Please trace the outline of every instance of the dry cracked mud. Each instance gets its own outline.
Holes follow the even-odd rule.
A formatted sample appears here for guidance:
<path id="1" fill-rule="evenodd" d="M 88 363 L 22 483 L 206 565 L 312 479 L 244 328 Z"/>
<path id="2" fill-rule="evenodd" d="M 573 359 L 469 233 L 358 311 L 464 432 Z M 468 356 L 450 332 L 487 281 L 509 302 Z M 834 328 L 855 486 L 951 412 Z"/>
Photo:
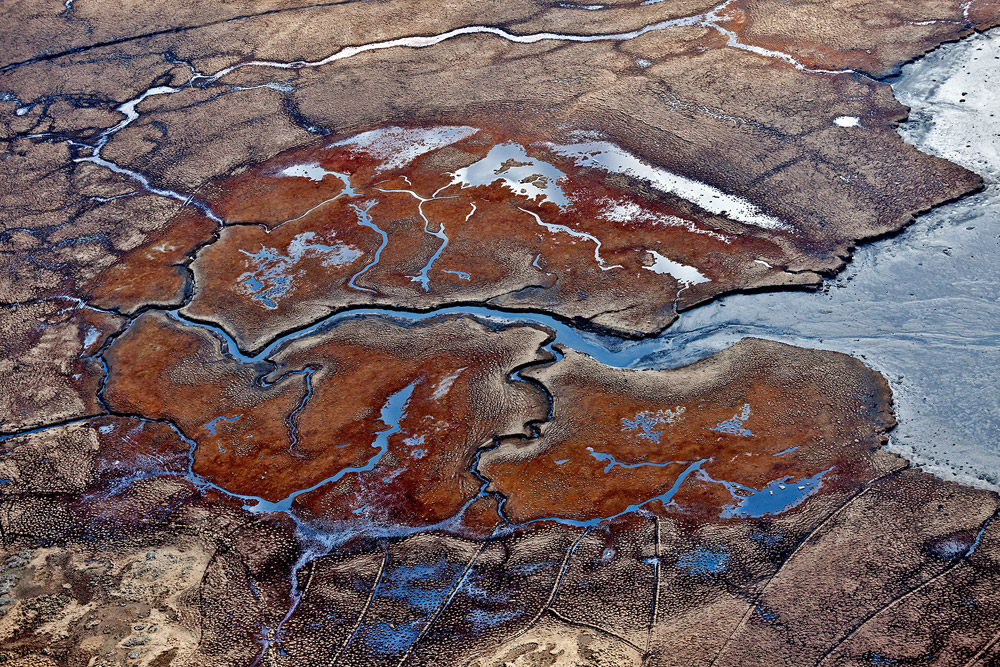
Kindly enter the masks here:
<path id="1" fill-rule="evenodd" d="M 844 354 L 750 338 L 682 367 L 640 371 L 590 342 L 656 337 L 692 307 L 735 292 L 815 287 L 845 266 L 857 244 L 897 233 L 919 214 L 980 189 L 981 176 L 904 142 L 896 128 L 908 115 L 888 83 L 904 64 L 942 45 L 1000 24 L 996 0 L 568 2 L 185 2 L 175 6 L 70 0 L 6 5 L 0 38 L 0 498 L 0 665 L 319 666 L 324 665 L 616 666 L 693 665 L 1000 665 L 1000 495 L 938 478 L 887 450 L 895 418 L 889 384 L 879 372 Z"/>

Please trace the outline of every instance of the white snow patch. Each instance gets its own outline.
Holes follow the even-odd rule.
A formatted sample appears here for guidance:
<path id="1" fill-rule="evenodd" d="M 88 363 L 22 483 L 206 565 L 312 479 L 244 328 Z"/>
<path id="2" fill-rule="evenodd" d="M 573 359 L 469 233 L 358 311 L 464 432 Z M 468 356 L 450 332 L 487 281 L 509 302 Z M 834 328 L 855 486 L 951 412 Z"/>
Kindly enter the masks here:
<path id="1" fill-rule="evenodd" d="M 653 250 L 646 250 L 655 259 L 652 265 L 642 267 L 645 269 L 650 270 L 658 274 L 667 274 L 674 278 L 686 288 L 701 283 L 710 282 L 710 279 L 703 275 L 697 268 L 676 262 Z"/>
<path id="2" fill-rule="evenodd" d="M 703 229 L 694 222 L 674 215 L 658 214 L 644 208 L 636 202 L 606 198 L 601 202 L 603 206 L 598 215 L 605 220 L 612 222 L 627 223 L 646 223 L 657 225 L 682 227 L 693 233 L 707 235 L 717 239 L 727 244 L 731 243 L 731 238 L 719 232 L 709 229 Z"/>
<path id="3" fill-rule="evenodd" d="M 313 181 L 322 181 L 328 175 L 337 175 L 337 172 L 330 171 L 323 169 L 318 162 L 312 162 L 303 164 L 289 166 L 278 173 L 282 176 L 307 178 Z"/>
<path id="4" fill-rule="evenodd" d="M 857 127 L 860 123 L 860 118 L 855 116 L 839 116 L 833 120 L 833 124 L 839 127 L 846 128 Z"/>
<path id="5" fill-rule="evenodd" d="M 651 165 L 614 144 L 606 141 L 592 141 L 565 145 L 550 145 L 551 149 L 558 154 L 572 159 L 580 166 L 595 167 L 611 173 L 619 173 L 650 182 L 654 188 L 685 199 L 712 213 L 724 216 L 742 223 L 772 230 L 791 230 L 790 225 L 765 213 L 754 204 L 744 199 L 726 193 L 712 186 Z"/>
<path id="6" fill-rule="evenodd" d="M 93 327 L 89 327 L 86 336 L 84 340 L 84 348 L 88 348 L 97 342 L 100 334 L 98 330 Z"/>
<path id="7" fill-rule="evenodd" d="M 436 386 L 431 398 L 434 400 L 439 400 L 447 394 L 454 382 L 467 367 L 463 367 L 458 369 L 452 374 L 442 379 Z"/>
<path id="8" fill-rule="evenodd" d="M 398 169 L 407 165 L 420 156 L 465 139 L 477 133 L 479 129 L 466 126 L 439 126 L 428 128 L 407 128 L 391 126 L 361 133 L 334 143 L 328 147 L 353 147 L 381 161 L 380 170 Z"/>
<path id="9" fill-rule="evenodd" d="M 466 167 L 456 170 L 453 174 L 453 184 L 459 184 L 463 187 L 476 186 L 484 186 L 500 181 L 513 192 L 530 200 L 547 200 L 564 209 L 567 205 L 567 198 L 557 182 L 566 175 L 551 164 L 527 155 L 525 147 L 512 142 L 493 146 L 484 158 Z"/>

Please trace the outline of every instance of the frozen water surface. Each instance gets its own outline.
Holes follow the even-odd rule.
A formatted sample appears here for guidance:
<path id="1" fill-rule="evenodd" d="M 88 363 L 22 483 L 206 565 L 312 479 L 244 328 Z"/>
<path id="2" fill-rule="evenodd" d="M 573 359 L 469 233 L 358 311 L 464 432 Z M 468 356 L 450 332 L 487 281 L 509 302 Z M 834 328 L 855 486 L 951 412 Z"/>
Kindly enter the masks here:
<path id="1" fill-rule="evenodd" d="M 609 353 L 618 363 L 641 367 L 667 367 L 699 359 L 751 335 L 809 347 L 836 350 L 858 357 L 887 376 L 893 390 L 900 423 L 892 435 L 892 448 L 927 470 L 948 478 L 1000 489 L 1000 365 L 996 362 L 1000 338 L 1000 149 L 1000 107 L 994 90 L 1000 82 L 1000 31 L 996 30 L 945 46 L 906 68 L 892 84 L 898 100 L 911 107 L 910 121 L 899 128 L 904 140 L 980 173 L 986 181 L 985 191 L 933 210 L 897 237 L 861 247 L 846 270 L 820 293 L 792 292 L 731 296 L 688 312 L 657 341 L 611 344 Z M 627 362 L 629 349 L 636 360 Z"/>
<path id="2" fill-rule="evenodd" d="M 300 164 L 287 167 L 280 172 L 280 176 L 306 178 L 313 181 L 322 181 L 327 175 L 344 176 L 339 172 L 325 170 L 318 162 L 312 162 L 310 163 Z"/>
<path id="3" fill-rule="evenodd" d="M 296 235 L 288 245 L 287 255 L 282 255 L 277 249 L 261 246 L 259 251 L 252 253 L 245 250 L 239 251 L 247 257 L 245 262 L 248 269 L 237 280 L 242 292 L 249 295 L 268 309 L 276 309 L 279 301 L 293 287 L 298 270 L 297 265 L 302 259 L 312 256 L 319 256 L 323 258 L 321 264 L 325 267 L 339 266 L 352 263 L 363 254 L 360 250 L 348 244 L 336 244 L 332 245 L 314 242 L 317 233 L 309 231 Z"/>

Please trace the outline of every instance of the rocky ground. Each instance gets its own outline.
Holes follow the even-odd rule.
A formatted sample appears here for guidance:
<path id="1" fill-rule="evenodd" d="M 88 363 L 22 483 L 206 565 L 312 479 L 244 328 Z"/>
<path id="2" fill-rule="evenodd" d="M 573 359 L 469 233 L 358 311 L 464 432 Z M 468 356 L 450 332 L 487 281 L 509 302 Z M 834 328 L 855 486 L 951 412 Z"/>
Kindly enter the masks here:
<path id="1" fill-rule="evenodd" d="M 503 2 L 187 3 L 166 7 L 69 0 L 64 4 L 12 3 L 0 32 L 0 328 L 0 541 L 0 664 L 21 665 L 965 665 L 1000 664 L 1000 496 L 921 472 L 884 447 L 895 420 L 888 382 L 856 358 L 750 338 L 688 366 L 653 372 L 618 368 L 560 341 L 560 326 L 636 340 L 663 331 L 684 311 L 727 293 L 815 286 L 847 263 L 855 244 L 899 231 L 918 213 L 978 190 L 979 175 L 904 143 L 895 129 L 907 114 L 885 79 L 912 58 L 1000 22 L 994 0 L 865 2 Z"/>

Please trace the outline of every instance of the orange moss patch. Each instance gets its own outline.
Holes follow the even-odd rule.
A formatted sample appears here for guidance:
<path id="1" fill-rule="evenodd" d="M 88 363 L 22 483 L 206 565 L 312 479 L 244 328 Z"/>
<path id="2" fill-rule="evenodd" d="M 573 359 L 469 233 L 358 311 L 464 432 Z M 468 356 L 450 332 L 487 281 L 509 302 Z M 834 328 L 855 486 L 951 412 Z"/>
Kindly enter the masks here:
<path id="1" fill-rule="evenodd" d="M 749 339 L 690 366 L 664 371 L 612 370 L 581 354 L 570 352 L 558 364 L 525 373 L 545 384 L 554 395 L 555 413 L 537 440 L 509 442 L 482 455 L 480 470 L 505 497 L 504 514 L 515 523 L 550 517 L 584 521 L 614 516 L 640 504 L 654 513 L 674 512 L 703 519 L 737 512 L 738 499 L 787 478 L 786 488 L 828 470 L 817 487 L 825 490 L 863 485 L 871 473 L 867 457 L 882 444 L 885 433 L 894 423 L 886 381 L 846 355 L 800 349 L 761 340 Z"/>
<path id="2" fill-rule="evenodd" d="M 117 410 L 170 419 L 197 443 L 194 472 L 231 492 L 280 502 L 298 491 L 316 486 L 315 490 L 296 499 L 296 506 L 327 519 L 410 525 L 433 524 L 455 516 L 478 492 L 481 482 L 470 470 L 477 450 L 492 443 L 495 436 L 522 432 L 525 422 L 544 417 L 548 402 L 535 386 L 507 379 L 516 367 L 535 360 L 547 333 L 530 327 L 491 328 L 465 317 L 405 327 L 379 317 L 347 320 L 322 333 L 288 344 L 267 361 L 247 365 L 222 353 L 219 341 L 205 330 L 174 321 L 159 313 L 144 314 L 106 355 L 111 372 L 107 390 L 107 403 Z M 479 517 L 475 525 L 493 524 Z"/>

